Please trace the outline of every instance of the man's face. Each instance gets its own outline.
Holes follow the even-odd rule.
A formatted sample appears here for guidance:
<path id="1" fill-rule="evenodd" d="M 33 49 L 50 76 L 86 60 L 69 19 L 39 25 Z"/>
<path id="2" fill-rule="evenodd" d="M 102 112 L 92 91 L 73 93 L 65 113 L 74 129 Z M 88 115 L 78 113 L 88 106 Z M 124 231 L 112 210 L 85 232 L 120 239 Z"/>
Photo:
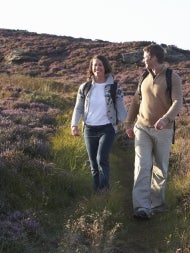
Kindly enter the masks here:
<path id="1" fill-rule="evenodd" d="M 149 53 L 148 52 L 144 52 L 143 60 L 145 64 L 146 68 L 151 68 L 152 64 L 151 63 L 152 59 Z"/>

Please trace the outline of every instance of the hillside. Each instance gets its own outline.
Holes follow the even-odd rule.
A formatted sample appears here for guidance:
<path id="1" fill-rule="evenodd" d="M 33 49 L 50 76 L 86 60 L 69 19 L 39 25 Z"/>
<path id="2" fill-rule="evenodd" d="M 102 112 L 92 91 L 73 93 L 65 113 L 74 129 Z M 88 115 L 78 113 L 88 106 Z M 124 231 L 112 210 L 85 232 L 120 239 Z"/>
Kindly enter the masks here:
<path id="1" fill-rule="evenodd" d="M 92 41 L 94 40 L 79 38 L 78 39 L 71 37 L 42 34 L 38 34 L 20 30 L 14 30 L 0 29 L 0 73 L 19 74 L 23 74 L 32 77 L 42 77 L 54 79 L 59 81 L 66 85 L 77 85 L 84 81 L 90 58 L 95 54 L 103 54 L 108 57 L 113 67 L 115 78 L 119 80 L 128 96 L 133 93 L 137 83 L 140 73 L 144 66 L 142 62 L 142 51 L 143 47 L 151 43 L 150 41 L 131 42 L 121 43 L 115 43 L 99 40 Z M 166 51 L 166 59 L 169 65 L 175 69 L 180 75 L 182 77 L 184 86 L 184 96 L 188 104 L 190 101 L 190 94 L 189 90 L 190 76 L 190 51 L 181 49 L 173 45 L 162 44 Z"/>
<path id="2" fill-rule="evenodd" d="M 90 58 L 95 54 L 105 54 L 111 62 L 114 70 L 115 78 L 119 79 L 125 91 L 126 103 L 129 103 L 137 84 L 140 72 L 144 67 L 142 61 L 142 48 L 151 42 L 146 41 L 140 42 L 112 43 L 105 41 L 94 41 L 81 38 L 77 39 L 70 37 L 31 33 L 24 31 L 0 29 L 0 143 L 0 253 L 7 253 L 118 253 L 176 253 L 189 252 L 190 205 L 189 188 L 189 142 L 190 126 L 189 117 L 190 89 L 190 52 L 171 45 L 161 45 L 167 50 L 167 64 L 177 71 L 183 79 L 184 107 L 177 122 L 176 141 L 172 148 L 167 195 L 168 203 L 168 211 L 162 216 L 157 216 L 148 223 L 135 222 L 132 216 L 131 195 L 133 175 L 134 151 L 130 142 L 121 130 L 118 135 L 111 156 L 111 189 L 107 194 L 94 195 L 91 186 L 89 165 L 82 135 L 77 138 L 73 138 L 70 133 L 70 125 L 71 113 L 78 85 L 85 80 L 86 71 Z"/>

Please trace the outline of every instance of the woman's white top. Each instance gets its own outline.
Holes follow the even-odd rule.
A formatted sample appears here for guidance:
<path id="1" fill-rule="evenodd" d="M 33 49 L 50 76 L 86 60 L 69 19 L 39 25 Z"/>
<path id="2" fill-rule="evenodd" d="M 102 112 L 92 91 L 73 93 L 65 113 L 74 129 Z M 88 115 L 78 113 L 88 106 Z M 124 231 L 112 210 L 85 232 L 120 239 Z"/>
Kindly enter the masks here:
<path id="1" fill-rule="evenodd" d="M 105 87 L 106 83 L 95 83 L 92 90 L 90 98 L 89 109 L 86 121 L 86 124 L 95 126 L 98 125 L 104 125 L 110 123 L 110 122 L 107 115 L 107 109 L 105 95 Z"/>

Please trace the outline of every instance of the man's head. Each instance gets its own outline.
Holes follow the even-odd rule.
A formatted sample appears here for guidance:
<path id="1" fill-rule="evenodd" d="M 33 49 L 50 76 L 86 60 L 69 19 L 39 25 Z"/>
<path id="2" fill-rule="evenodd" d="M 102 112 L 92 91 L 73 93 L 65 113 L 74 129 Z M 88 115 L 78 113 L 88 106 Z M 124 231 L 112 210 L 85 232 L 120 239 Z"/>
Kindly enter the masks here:
<path id="1" fill-rule="evenodd" d="M 147 68 L 152 68 L 157 62 L 157 64 L 161 64 L 165 61 L 164 60 L 165 55 L 164 50 L 160 45 L 156 44 L 151 44 L 143 48 L 144 54 L 144 61 Z"/>

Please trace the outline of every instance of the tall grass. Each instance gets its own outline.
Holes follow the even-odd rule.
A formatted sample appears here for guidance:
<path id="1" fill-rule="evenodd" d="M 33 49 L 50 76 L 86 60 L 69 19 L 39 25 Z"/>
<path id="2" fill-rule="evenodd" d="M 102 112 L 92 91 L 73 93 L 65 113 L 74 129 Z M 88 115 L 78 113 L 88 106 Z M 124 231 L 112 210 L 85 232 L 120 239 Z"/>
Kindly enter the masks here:
<path id="1" fill-rule="evenodd" d="M 60 151 L 60 159 L 56 156 L 57 150 L 54 146 L 52 139 L 56 134 L 59 124 L 63 123 L 57 115 L 62 115 L 62 109 L 66 114 L 68 106 L 73 99 L 63 95 L 65 95 L 60 83 L 35 78 L 31 78 L 24 76 L 12 76 L 2 75 L 0 79 L 1 92 L 0 90 L 1 104 L 0 117 L 1 119 L 0 142 L 0 207 L 1 209 L 0 222 L 1 233 L 0 238 L 0 252 L 50 252 L 51 248 L 56 249 L 56 241 L 54 239 L 60 228 L 60 220 L 63 220 L 63 216 L 64 212 L 81 193 L 84 188 L 83 183 L 86 182 L 82 177 L 81 173 L 75 171 L 73 161 L 65 158 L 64 151 Z M 78 166 L 83 167 L 82 161 L 79 161 Z M 51 230 L 56 232 L 52 236 Z M 66 135 L 62 137 L 67 141 Z M 63 166 L 67 160 L 67 166 Z M 58 162 L 62 160 L 63 164 Z M 51 234 L 50 238 L 47 234 Z"/>
<path id="2" fill-rule="evenodd" d="M 74 138 L 70 132 L 70 122 L 74 101 L 75 88 L 65 88 L 62 84 L 53 81 L 22 76 L 11 76 L 1 75 L 0 88 L 1 105 L 0 115 L 1 121 L 0 142 L 0 206 L 1 210 L 0 219 L 0 252 L 21 253 L 58 253 L 62 252 L 71 253 L 77 252 L 102 253 L 110 252 L 149 253 L 165 252 L 169 253 L 190 252 L 190 218 L 190 195 L 189 150 L 190 121 L 188 117 L 183 116 L 177 120 L 176 143 L 172 146 L 166 196 L 167 200 L 167 212 L 161 215 L 156 216 L 148 222 L 138 222 L 133 219 L 131 194 L 133 183 L 133 174 L 134 152 L 133 144 L 121 132 L 116 139 L 110 156 L 111 166 L 111 190 L 102 194 L 93 194 L 90 170 L 81 128 L 81 136 Z"/>

